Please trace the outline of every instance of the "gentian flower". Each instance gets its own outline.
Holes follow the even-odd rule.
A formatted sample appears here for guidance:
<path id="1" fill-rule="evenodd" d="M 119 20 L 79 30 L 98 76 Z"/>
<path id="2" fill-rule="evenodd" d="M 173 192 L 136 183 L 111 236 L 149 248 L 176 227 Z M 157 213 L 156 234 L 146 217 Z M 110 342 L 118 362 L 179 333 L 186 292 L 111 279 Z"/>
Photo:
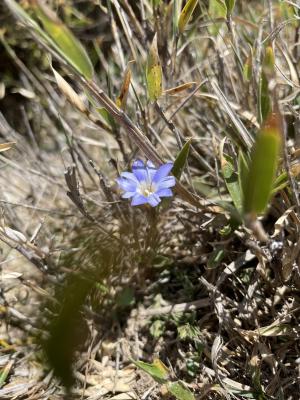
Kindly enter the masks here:
<path id="1" fill-rule="evenodd" d="M 171 197 L 173 194 L 170 188 L 174 186 L 176 182 L 174 176 L 170 176 L 169 174 L 173 166 L 172 162 L 165 163 L 158 168 L 155 167 L 153 163 L 149 161 L 145 164 L 140 160 L 136 160 L 132 166 L 132 172 L 123 172 L 120 177 L 116 180 L 119 186 L 124 192 L 121 198 L 132 198 L 131 205 L 136 206 L 144 204 L 149 204 L 153 207 L 157 206 L 161 201 L 161 197 Z"/>

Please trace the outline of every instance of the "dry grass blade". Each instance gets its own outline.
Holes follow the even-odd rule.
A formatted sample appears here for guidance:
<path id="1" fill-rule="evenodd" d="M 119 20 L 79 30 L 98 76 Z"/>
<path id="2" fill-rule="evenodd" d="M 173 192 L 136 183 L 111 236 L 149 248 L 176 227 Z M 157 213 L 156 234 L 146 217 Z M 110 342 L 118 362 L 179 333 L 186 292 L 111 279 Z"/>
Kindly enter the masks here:
<path id="1" fill-rule="evenodd" d="M 12 146 L 17 142 L 9 142 L 5 143 L 0 143 L 0 152 L 3 152 L 8 150 L 12 148 Z"/>
<path id="2" fill-rule="evenodd" d="M 241 142 L 245 147 L 246 149 L 250 149 L 254 143 L 253 139 L 241 121 L 232 108 L 226 97 L 220 88 L 216 80 L 212 80 L 210 83 L 215 93 L 219 100 L 221 107 L 225 110 L 236 129 L 239 136 L 232 138 L 239 143 Z"/>

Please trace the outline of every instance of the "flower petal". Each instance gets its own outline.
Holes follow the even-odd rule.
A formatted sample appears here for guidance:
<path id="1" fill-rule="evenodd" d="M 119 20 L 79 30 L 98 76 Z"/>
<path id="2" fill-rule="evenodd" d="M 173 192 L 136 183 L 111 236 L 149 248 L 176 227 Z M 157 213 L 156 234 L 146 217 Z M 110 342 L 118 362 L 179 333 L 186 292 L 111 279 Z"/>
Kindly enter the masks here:
<path id="1" fill-rule="evenodd" d="M 136 179 L 140 182 L 147 181 L 148 177 L 147 169 L 144 164 L 141 160 L 137 160 L 133 163 L 132 170 L 134 175 Z"/>
<path id="2" fill-rule="evenodd" d="M 173 196 L 173 192 L 168 188 L 163 188 L 165 189 L 161 189 L 157 191 L 156 192 L 155 194 L 160 197 L 171 197 Z"/>
<path id="3" fill-rule="evenodd" d="M 160 202 L 161 201 L 157 194 L 154 193 L 150 195 L 147 199 L 149 204 L 153 207 L 157 206 Z"/>
<path id="4" fill-rule="evenodd" d="M 174 163 L 170 162 L 162 165 L 161 165 L 155 174 L 153 178 L 153 182 L 157 183 L 168 175 L 172 169 Z"/>
<path id="5" fill-rule="evenodd" d="M 136 195 L 136 191 L 127 191 L 123 193 L 121 197 L 125 199 L 131 198 Z"/>
<path id="6" fill-rule="evenodd" d="M 168 176 L 157 182 L 157 190 L 169 188 L 175 186 L 176 182 L 176 180 L 174 176 Z"/>
<path id="7" fill-rule="evenodd" d="M 136 206 L 144 204 L 146 204 L 148 201 L 146 197 L 139 194 L 135 194 L 132 200 L 131 204 L 132 206 Z"/>
<path id="8" fill-rule="evenodd" d="M 131 181 L 138 183 L 138 182 L 134 174 L 130 172 L 123 172 L 119 175 L 123 178 L 125 178 Z"/>
<path id="9" fill-rule="evenodd" d="M 124 178 L 117 178 L 116 181 L 121 189 L 125 191 L 134 192 L 136 191 L 137 187 L 137 182 Z"/>
<path id="10" fill-rule="evenodd" d="M 150 180 L 152 181 L 155 174 L 156 174 L 157 170 L 157 169 L 153 163 L 149 160 L 148 160 L 146 164 L 147 169 Z"/>
<path id="11" fill-rule="evenodd" d="M 148 160 L 146 164 L 148 168 L 152 168 L 156 169 L 156 168 L 152 161 L 150 160 Z"/>
<path id="12" fill-rule="evenodd" d="M 132 165 L 132 169 L 141 168 L 145 168 L 145 165 L 143 161 L 139 159 L 138 159 L 134 161 Z"/>

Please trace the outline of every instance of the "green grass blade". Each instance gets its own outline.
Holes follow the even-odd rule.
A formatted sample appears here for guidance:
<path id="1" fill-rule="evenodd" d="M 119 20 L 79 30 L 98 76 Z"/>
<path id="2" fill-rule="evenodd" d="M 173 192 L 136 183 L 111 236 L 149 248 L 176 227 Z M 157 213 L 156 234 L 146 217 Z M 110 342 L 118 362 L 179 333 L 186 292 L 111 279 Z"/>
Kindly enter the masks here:
<path id="1" fill-rule="evenodd" d="M 209 9 L 208 11 L 210 18 L 214 20 L 220 18 L 226 18 L 227 12 L 227 8 L 223 0 L 210 0 L 209 3 Z M 212 35 L 216 36 L 218 33 L 221 26 L 221 24 L 219 23 L 214 23 L 213 25 L 209 26 L 209 31 Z"/>
<path id="2" fill-rule="evenodd" d="M 242 197 L 243 198 L 244 198 L 244 194 L 246 190 L 246 186 L 249 172 L 249 161 L 246 157 L 244 153 L 240 150 L 238 156 L 238 175 L 239 185 Z"/>
<path id="3" fill-rule="evenodd" d="M 74 35 L 72 33 L 45 4 L 37 0 L 32 0 L 33 9 L 41 21 L 44 28 L 47 33 L 60 49 L 63 56 L 87 79 L 91 79 L 93 76 L 93 66 L 84 48 Z"/>
<path id="4" fill-rule="evenodd" d="M 168 390 L 176 399 L 181 400 L 195 400 L 195 398 L 193 394 L 188 387 L 187 387 L 180 381 L 176 381 L 178 382 L 169 383 L 167 386 Z"/>
<path id="5" fill-rule="evenodd" d="M 263 62 L 259 88 L 259 117 L 261 122 L 265 121 L 272 109 L 272 105 L 270 93 L 269 88 L 269 81 L 273 79 L 275 71 L 275 61 L 273 49 L 271 46 L 266 47 Z"/>
<path id="6" fill-rule="evenodd" d="M 221 164 L 222 172 L 225 182 L 227 189 L 236 208 L 240 213 L 242 210 L 242 197 L 239 182 L 238 175 L 235 170 L 233 160 L 230 156 L 223 154 L 221 156 Z"/>
<path id="7" fill-rule="evenodd" d="M 178 29 L 180 33 L 183 33 L 185 29 L 186 25 L 187 25 L 192 15 L 197 4 L 198 0 L 188 0 L 181 12 L 179 17 L 178 24 Z"/>
<path id="8" fill-rule="evenodd" d="M 136 361 L 132 360 L 132 361 L 136 366 L 144 371 L 148 374 L 156 381 L 159 383 L 166 383 L 166 382 L 169 377 L 169 371 L 165 365 L 158 359 L 156 359 L 152 364 L 143 362 L 144 361 Z"/>
<path id="9" fill-rule="evenodd" d="M 172 171 L 173 175 L 179 180 L 183 171 L 185 165 L 188 157 L 189 152 L 192 139 L 189 139 L 184 145 L 178 154 L 174 163 L 174 165 Z"/>
<path id="10" fill-rule="evenodd" d="M 225 0 L 225 2 L 227 9 L 227 13 L 230 14 L 231 14 L 235 5 L 235 0 Z"/>

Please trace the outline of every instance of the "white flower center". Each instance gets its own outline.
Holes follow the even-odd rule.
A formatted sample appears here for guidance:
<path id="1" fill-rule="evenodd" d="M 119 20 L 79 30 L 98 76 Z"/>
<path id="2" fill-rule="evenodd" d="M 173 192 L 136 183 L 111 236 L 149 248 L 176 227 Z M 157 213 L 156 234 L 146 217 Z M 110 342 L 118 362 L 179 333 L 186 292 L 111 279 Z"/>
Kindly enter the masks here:
<path id="1" fill-rule="evenodd" d="M 139 186 L 139 190 L 140 194 L 146 197 L 148 197 L 156 191 L 155 185 L 151 182 L 143 181 L 145 182 L 141 182 Z"/>

